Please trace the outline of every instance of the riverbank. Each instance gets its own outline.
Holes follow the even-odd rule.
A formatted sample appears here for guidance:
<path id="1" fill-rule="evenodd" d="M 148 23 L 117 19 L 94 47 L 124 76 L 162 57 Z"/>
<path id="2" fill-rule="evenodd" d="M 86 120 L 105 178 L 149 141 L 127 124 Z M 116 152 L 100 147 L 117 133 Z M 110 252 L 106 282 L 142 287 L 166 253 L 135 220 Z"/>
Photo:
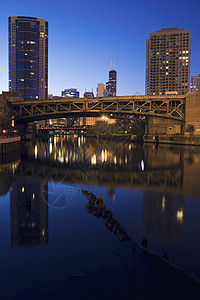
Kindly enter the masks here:
<path id="1" fill-rule="evenodd" d="M 159 143 L 163 144 L 180 145 L 187 145 L 200 146 L 200 135 L 191 135 L 193 136 L 187 135 L 144 135 L 144 139 L 143 137 L 144 143 Z"/>

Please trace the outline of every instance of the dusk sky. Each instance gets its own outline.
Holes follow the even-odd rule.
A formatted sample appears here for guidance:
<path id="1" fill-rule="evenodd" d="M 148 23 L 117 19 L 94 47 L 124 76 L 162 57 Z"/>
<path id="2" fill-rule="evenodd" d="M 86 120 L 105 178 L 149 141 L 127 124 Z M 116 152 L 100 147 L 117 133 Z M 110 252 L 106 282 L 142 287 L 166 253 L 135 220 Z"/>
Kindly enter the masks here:
<path id="1" fill-rule="evenodd" d="M 200 0 L 187 1 L 183 0 L 154 1 L 106 0 L 98 1 L 84 0 L 65 1 L 37 0 L 31 1 L 1 0 L 0 19 L 0 92 L 8 89 L 8 16 L 30 16 L 45 19 L 49 24 L 49 86 L 48 93 L 60 96 L 62 90 L 68 88 L 78 88 L 82 97 L 85 90 L 89 91 L 93 90 L 96 94 L 97 83 L 107 83 L 110 66 L 110 60 L 115 61 L 118 73 L 117 86 L 117 95 L 125 95 L 144 94 L 145 80 L 146 41 L 150 33 L 163 28 L 177 27 L 191 30 L 191 76 L 200 74 L 200 43 L 199 22 Z"/>

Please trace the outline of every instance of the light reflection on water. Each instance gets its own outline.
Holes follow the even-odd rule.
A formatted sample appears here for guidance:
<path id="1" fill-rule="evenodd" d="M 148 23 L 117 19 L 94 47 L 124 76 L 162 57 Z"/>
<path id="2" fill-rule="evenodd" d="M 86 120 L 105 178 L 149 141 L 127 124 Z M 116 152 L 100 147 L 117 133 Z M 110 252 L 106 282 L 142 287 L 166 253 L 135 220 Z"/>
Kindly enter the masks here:
<path id="1" fill-rule="evenodd" d="M 199 148 L 146 145 L 137 145 L 129 142 L 111 141 L 99 141 L 94 139 L 74 138 L 69 136 L 61 139 L 57 137 L 44 140 L 33 140 L 23 145 L 21 159 L 15 164 L 5 168 L 0 168 L 0 190 L 1 194 L 0 211 L 3 231 L 1 231 L 2 249 L 1 247 L 2 268 L 7 274 L 5 281 L 5 292 L 9 282 L 17 273 L 18 278 L 15 284 L 16 291 L 21 291 L 20 279 L 26 286 L 31 284 L 26 278 L 24 283 L 24 273 L 28 272 L 28 268 L 32 270 L 30 274 L 32 285 L 41 283 L 47 285 L 49 281 L 53 283 L 55 279 L 55 272 L 58 280 L 66 280 L 75 274 L 83 275 L 89 267 L 91 273 L 100 270 L 116 270 L 121 268 L 122 262 L 116 257 L 116 253 L 120 253 L 124 257 L 124 261 L 130 263 L 132 255 L 130 250 L 125 243 L 120 243 L 112 232 L 108 231 L 102 220 L 88 214 L 86 210 L 87 199 L 81 193 L 82 188 L 87 189 L 97 195 L 103 195 L 106 207 L 112 211 L 114 216 L 125 228 L 133 240 L 140 242 L 145 235 L 148 241 L 149 248 L 160 255 L 166 254 L 173 263 L 188 268 L 200 277 L 200 266 L 199 262 L 200 242 L 198 238 L 200 231 L 199 221 L 200 211 L 200 183 L 198 179 L 200 171 Z M 41 270 L 38 275 L 38 266 Z"/>

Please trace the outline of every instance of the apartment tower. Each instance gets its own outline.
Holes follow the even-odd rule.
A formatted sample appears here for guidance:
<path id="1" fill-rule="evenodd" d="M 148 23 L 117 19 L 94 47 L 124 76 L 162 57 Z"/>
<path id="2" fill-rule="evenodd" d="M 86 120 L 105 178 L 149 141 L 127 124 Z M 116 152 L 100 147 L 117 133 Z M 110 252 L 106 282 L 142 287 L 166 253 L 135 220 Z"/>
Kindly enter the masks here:
<path id="1" fill-rule="evenodd" d="M 145 94 L 149 95 L 153 95 L 178 94 L 184 94 L 189 92 L 190 84 L 190 49 L 191 45 L 190 30 L 186 30 L 177 28 L 168 28 L 166 29 L 162 29 L 154 33 L 150 33 L 149 38 L 146 43 L 146 77 Z"/>
<path id="2" fill-rule="evenodd" d="M 200 74 L 197 75 L 199 76 L 192 76 L 191 79 L 191 92 L 194 91 L 200 91 Z"/>
<path id="3" fill-rule="evenodd" d="M 21 95 L 24 101 L 29 100 L 40 100 L 48 98 L 48 24 L 45 20 L 32 17 L 13 16 L 9 18 L 9 91 L 14 91 L 21 92 Z"/>

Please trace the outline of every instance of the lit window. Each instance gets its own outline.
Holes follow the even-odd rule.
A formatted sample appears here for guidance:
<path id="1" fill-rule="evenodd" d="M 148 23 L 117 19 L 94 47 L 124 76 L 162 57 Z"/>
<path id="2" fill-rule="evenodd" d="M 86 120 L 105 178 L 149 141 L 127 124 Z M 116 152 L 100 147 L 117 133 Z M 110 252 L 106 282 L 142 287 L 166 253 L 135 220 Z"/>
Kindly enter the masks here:
<path id="1" fill-rule="evenodd" d="M 23 193 L 25 190 L 25 188 L 23 186 L 21 190 Z"/>

